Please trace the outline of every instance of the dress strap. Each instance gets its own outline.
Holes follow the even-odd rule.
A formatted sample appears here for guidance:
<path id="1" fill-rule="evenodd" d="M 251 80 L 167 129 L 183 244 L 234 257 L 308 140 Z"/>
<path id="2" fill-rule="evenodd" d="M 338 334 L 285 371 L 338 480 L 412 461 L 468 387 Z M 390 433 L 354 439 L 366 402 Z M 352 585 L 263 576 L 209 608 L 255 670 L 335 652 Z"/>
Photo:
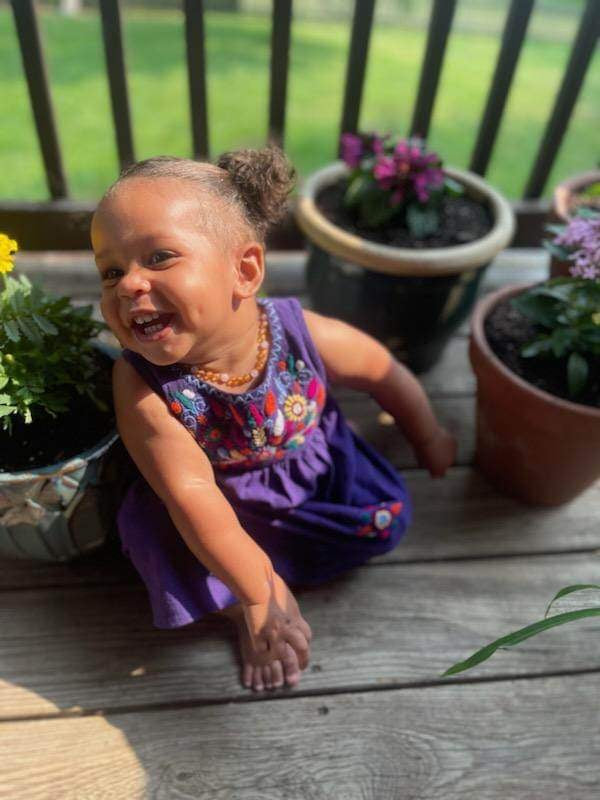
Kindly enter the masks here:
<path id="1" fill-rule="evenodd" d="M 134 367 L 155 392 L 165 399 L 165 394 L 164 389 L 157 375 L 152 366 L 148 361 L 138 354 L 128 349 L 123 349 L 122 354 L 123 358 Z"/>
<path id="2" fill-rule="evenodd" d="M 271 302 L 275 304 L 289 343 L 290 339 L 302 353 L 306 361 L 311 364 L 321 379 L 323 383 L 327 383 L 327 374 L 323 363 L 306 324 L 302 307 L 296 297 L 274 298 Z"/>

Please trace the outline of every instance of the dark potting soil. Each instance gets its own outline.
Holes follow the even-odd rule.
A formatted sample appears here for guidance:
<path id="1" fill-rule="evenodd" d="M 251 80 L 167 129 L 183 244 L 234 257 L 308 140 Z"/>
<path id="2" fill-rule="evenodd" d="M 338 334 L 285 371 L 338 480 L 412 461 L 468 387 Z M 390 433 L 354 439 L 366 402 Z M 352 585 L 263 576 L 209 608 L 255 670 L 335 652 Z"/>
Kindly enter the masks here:
<path id="1" fill-rule="evenodd" d="M 495 306 L 486 319 L 484 325 L 484 332 L 491 349 L 503 363 L 520 377 L 537 388 L 563 399 L 594 407 L 600 407 L 600 367 L 588 360 L 590 367 L 590 376 L 585 390 L 576 400 L 569 395 L 567 381 L 567 358 L 558 359 L 542 357 L 526 358 L 519 355 L 521 347 L 532 340 L 541 332 L 541 328 L 533 323 L 512 306 L 508 299 Z"/>
<path id="2" fill-rule="evenodd" d="M 75 394 L 67 413 L 60 414 L 55 418 L 45 413 L 32 411 L 33 421 L 27 424 L 13 415 L 12 434 L 0 429 L 0 472 L 9 472 L 46 467 L 77 455 L 95 445 L 115 428 L 115 419 L 113 410 L 111 380 L 113 360 L 99 351 L 94 351 L 99 377 L 97 382 L 96 396 L 105 403 L 109 411 L 102 411 L 86 396 Z"/>
<path id="3" fill-rule="evenodd" d="M 362 238 L 390 246 L 412 248 L 433 248 L 464 244 L 483 237 L 494 225 L 491 213 L 487 206 L 467 196 L 443 198 L 440 208 L 441 224 L 438 232 L 423 239 L 415 239 L 402 221 L 391 223 L 381 230 L 373 230 L 358 226 L 351 214 L 344 208 L 343 198 L 347 185 L 347 180 L 343 178 L 337 182 L 324 188 L 316 197 L 316 204 L 325 217 L 339 227 Z"/>

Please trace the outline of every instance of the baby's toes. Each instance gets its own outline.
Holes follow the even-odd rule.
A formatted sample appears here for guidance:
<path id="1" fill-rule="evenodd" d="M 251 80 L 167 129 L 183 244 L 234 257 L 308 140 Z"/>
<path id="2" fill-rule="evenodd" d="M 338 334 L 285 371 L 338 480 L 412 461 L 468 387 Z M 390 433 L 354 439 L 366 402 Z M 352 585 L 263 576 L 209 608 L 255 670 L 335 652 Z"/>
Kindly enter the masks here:
<path id="1" fill-rule="evenodd" d="M 245 662 L 243 665 L 242 678 L 242 683 L 245 688 L 251 688 L 252 684 L 254 669 L 253 665 L 249 662 Z"/>
<path id="2" fill-rule="evenodd" d="M 284 682 L 284 672 L 282 662 L 279 660 L 275 660 L 270 664 L 271 674 L 271 678 L 272 688 L 279 688 L 283 686 Z"/>
<path id="3" fill-rule="evenodd" d="M 263 672 L 263 668 L 260 666 L 255 666 L 253 670 L 253 674 L 252 687 L 255 691 L 261 691 L 264 689 Z"/>
<path id="4" fill-rule="evenodd" d="M 286 683 L 290 686 L 294 686 L 298 684 L 300 679 L 300 671 L 297 654 L 291 646 L 286 642 L 285 656 L 282 660 Z"/>
<path id="5" fill-rule="evenodd" d="M 272 689 L 271 666 L 269 665 L 264 665 L 262 669 L 264 686 L 268 689 Z"/>

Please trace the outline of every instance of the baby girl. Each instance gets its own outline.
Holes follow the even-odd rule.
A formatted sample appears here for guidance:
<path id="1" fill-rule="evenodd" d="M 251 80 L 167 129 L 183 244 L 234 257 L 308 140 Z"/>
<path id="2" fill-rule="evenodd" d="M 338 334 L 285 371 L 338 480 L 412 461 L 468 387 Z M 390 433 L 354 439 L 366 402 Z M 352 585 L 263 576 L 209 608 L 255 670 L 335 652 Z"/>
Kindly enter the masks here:
<path id="1" fill-rule="evenodd" d="M 130 487 L 119 512 L 118 525 L 123 547 L 147 586 L 155 627 L 175 629 L 213 612 L 222 612 L 236 623 L 240 639 L 243 685 L 254 690 L 296 685 L 309 660 L 312 633 L 289 587 L 319 584 L 397 546 L 410 520 L 410 501 L 402 479 L 391 465 L 351 431 L 328 389 L 331 382 L 367 392 L 392 415 L 412 445 L 419 461 L 434 477 L 442 476 L 455 457 L 455 441 L 437 422 L 419 382 L 379 342 L 347 324 L 302 309 L 297 300 L 257 298 L 265 271 L 264 241 L 268 226 L 280 218 L 293 183 L 293 170 L 280 150 L 268 148 L 225 153 L 216 165 L 169 157 L 152 158 L 127 168 L 105 194 L 92 221 L 92 242 L 102 283 L 102 314 L 124 349 L 113 370 L 114 398 L 119 432 L 141 475 Z"/>

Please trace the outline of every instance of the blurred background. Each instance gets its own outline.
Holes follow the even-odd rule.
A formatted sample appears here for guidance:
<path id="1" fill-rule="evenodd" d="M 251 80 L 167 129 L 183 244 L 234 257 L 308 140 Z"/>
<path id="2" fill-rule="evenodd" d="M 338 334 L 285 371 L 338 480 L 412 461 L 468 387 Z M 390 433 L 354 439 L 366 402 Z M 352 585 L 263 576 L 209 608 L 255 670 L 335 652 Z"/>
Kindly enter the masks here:
<path id="1" fill-rule="evenodd" d="M 36 5 L 65 168 L 73 199 L 95 200 L 118 173 L 118 164 L 97 0 L 49 0 Z M 293 10 L 284 146 L 302 176 L 336 157 L 354 2 L 338 0 L 295 0 Z M 204 2 L 210 157 L 229 148 L 263 145 L 267 137 L 272 2 L 268 0 L 216 0 Z M 136 158 L 160 154 L 192 155 L 183 14 L 180 0 L 124 0 L 120 3 Z M 510 198 L 521 196 L 561 81 L 584 5 L 583 0 L 536 0 L 486 178 Z M 495 65 L 509 0 L 459 0 L 454 16 L 428 138 L 429 146 L 438 151 L 447 165 L 467 167 Z M 360 129 L 408 133 L 422 62 L 431 4 L 428 0 L 379 0 L 376 5 L 360 117 Z M 48 193 L 10 3 L 0 0 L 0 82 L 4 102 L 0 132 L 0 199 L 46 200 Z M 600 55 L 596 49 L 556 160 L 545 184 L 544 197 L 561 178 L 597 166 L 600 156 Z"/>

